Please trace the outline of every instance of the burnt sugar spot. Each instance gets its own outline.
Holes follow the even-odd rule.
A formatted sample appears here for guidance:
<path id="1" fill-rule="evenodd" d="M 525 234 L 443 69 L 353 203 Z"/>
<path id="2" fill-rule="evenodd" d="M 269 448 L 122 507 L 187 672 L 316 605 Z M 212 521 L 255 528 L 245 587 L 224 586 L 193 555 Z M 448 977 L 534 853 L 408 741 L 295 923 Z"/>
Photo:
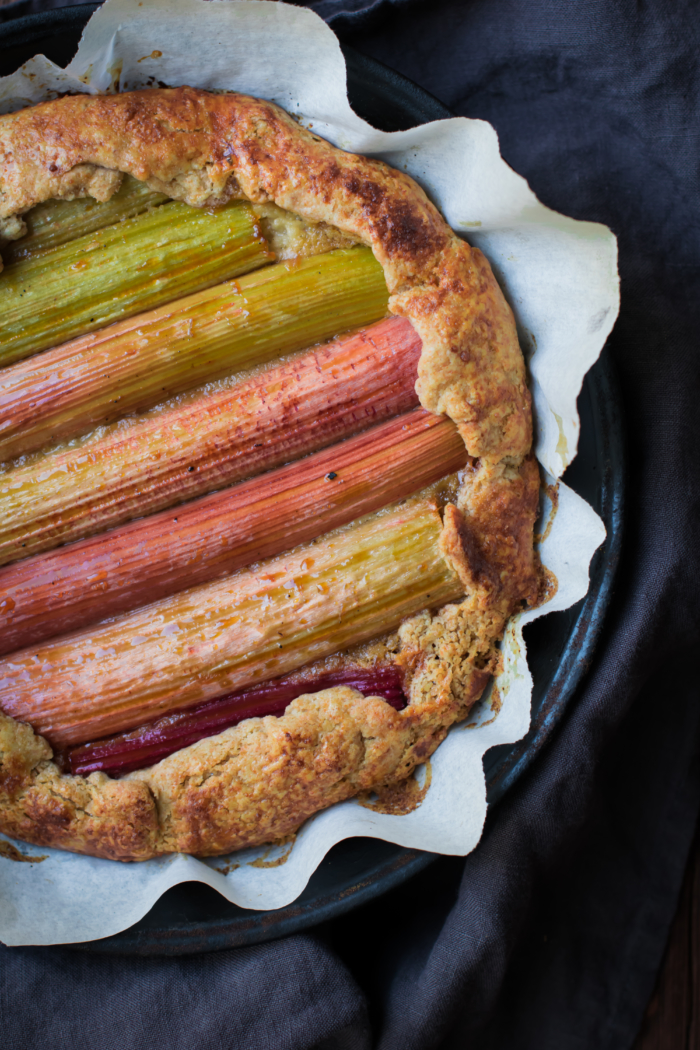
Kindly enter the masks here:
<path id="1" fill-rule="evenodd" d="M 423 784 L 420 784 L 416 776 L 416 770 L 407 778 L 387 786 L 381 786 L 375 792 L 365 793 L 358 796 L 358 801 L 362 807 L 380 813 L 391 815 L 407 815 L 419 808 L 426 796 L 430 787 L 432 779 L 432 768 L 430 760 L 425 760 Z"/>
<path id="2" fill-rule="evenodd" d="M 11 843 L 4 840 L 0 840 L 0 857 L 16 862 L 25 863 L 39 863 L 47 859 L 47 855 L 35 855 L 25 854 L 21 852 Z"/>
<path id="3" fill-rule="evenodd" d="M 413 257 L 420 257 L 432 254 L 441 248 L 445 242 L 445 236 L 443 232 L 435 229 L 431 223 L 408 201 L 398 200 L 388 200 L 383 212 L 378 217 L 375 224 L 386 251 L 391 255 L 398 254 Z"/>
<path id="4" fill-rule="evenodd" d="M 414 258 L 433 253 L 444 245 L 446 238 L 444 231 L 436 228 L 419 206 L 409 200 L 399 199 L 382 184 L 354 170 L 341 171 L 337 164 L 333 163 L 326 168 L 326 178 L 330 181 L 339 181 L 345 190 L 354 197 L 380 240 L 384 249 L 390 256 L 401 255 Z"/>
<path id="5" fill-rule="evenodd" d="M 456 526 L 460 544 L 471 571 L 475 579 L 482 583 L 494 583 L 494 569 L 485 556 L 472 529 L 461 512 L 454 508 L 453 519 Z"/>
<path id="6" fill-rule="evenodd" d="M 449 348 L 451 354 L 458 356 L 463 363 L 468 365 L 472 360 L 472 353 L 467 347 L 463 347 L 459 345 L 452 344 Z"/>

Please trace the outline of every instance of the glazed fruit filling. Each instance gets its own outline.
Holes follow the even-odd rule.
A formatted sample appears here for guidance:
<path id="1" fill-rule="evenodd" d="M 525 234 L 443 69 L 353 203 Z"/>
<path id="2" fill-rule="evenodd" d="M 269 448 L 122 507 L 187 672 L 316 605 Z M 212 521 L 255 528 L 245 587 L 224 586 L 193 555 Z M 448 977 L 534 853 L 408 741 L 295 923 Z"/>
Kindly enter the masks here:
<path id="1" fill-rule="evenodd" d="M 388 293 L 381 268 L 370 252 L 328 226 L 310 224 L 275 207 L 236 201 L 213 213 L 169 201 L 129 177 L 110 201 L 47 202 L 26 215 L 27 235 L 2 249 L 6 265 L 0 277 L 0 461 L 0 709 L 46 735 L 72 773 L 124 775 L 249 718 L 281 714 L 296 696 L 344 684 L 401 708 L 405 703 L 401 673 L 388 659 L 357 660 L 345 651 L 396 630 L 405 617 L 461 597 L 463 587 L 441 554 L 437 483 L 466 466 L 465 447 L 452 422 L 420 409 L 414 389 L 421 343 L 408 321 L 386 316 Z M 341 654 L 338 667 L 322 664 L 331 654 Z"/>

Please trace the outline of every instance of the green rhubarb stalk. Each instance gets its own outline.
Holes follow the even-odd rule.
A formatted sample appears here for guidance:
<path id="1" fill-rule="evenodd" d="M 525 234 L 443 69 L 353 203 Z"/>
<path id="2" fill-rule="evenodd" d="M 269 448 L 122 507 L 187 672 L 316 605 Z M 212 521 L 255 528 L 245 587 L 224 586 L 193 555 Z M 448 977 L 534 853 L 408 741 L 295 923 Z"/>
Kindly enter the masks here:
<path id="1" fill-rule="evenodd" d="M 41 351 L 130 316 L 148 310 L 262 266 L 274 258 L 257 228 L 252 209 L 244 202 L 234 202 L 215 212 L 204 211 L 173 201 L 135 217 L 78 238 L 56 248 L 7 265 L 0 276 L 0 366 L 6 366 Z"/>
<path id="2" fill-rule="evenodd" d="M 458 598 L 464 589 L 439 552 L 440 516 L 432 498 L 420 496 L 393 505 L 285 554 L 216 581 L 193 588 L 85 630 L 17 652 L 0 661 L 0 711 L 30 724 L 57 748 L 82 743 L 143 724 L 158 717 L 284 674 L 322 657 L 396 628 L 405 617 Z"/>
<path id="3" fill-rule="evenodd" d="M 277 264 L 81 338 L 0 372 L 0 462 L 45 446 L 54 440 L 87 432 L 93 426 L 112 422 L 132 411 L 148 408 L 174 394 L 330 338 L 339 333 L 373 323 L 387 314 L 388 294 L 382 268 L 367 248 L 352 248 L 305 259 Z"/>
<path id="4" fill-rule="evenodd" d="M 56 248 L 80 237 L 142 213 L 168 200 L 167 196 L 150 188 L 129 175 L 125 175 L 120 189 L 106 202 L 100 202 L 90 197 L 73 200 L 50 200 L 36 206 L 22 216 L 28 231 L 20 240 L 8 243 L 2 250 L 3 261 L 7 264 L 29 258 L 49 249 Z"/>

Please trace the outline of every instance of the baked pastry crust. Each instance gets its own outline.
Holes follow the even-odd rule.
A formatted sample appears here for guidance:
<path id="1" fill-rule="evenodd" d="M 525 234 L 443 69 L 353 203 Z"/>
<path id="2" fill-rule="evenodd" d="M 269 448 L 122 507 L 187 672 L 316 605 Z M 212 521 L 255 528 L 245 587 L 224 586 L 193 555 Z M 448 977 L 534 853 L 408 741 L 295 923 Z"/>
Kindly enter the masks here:
<path id="1" fill-rule="evenodd" d="M 16 237 L 20 215 L 48 198 L 87 196 L 108 200 L 126 172 L 171 197 L 198 207 L 214 207 L 234 198 L 273 203 L 310 221 L 326 223 L 369 245 L 385 271 L 391 313 L 408 317 L 423 340 L 416 391 L 424 408 L 454 419 L 470 457 L 456 505 L 446 506 L 440 548 L 465 585 L 465 601 L 410 618 L 393 637 L 376 644 L 403 668 L 410 704 L 400 713 L 379 699 L 342 686 L 297 698 L 282 716 L 251 719 L 116 782 L 99 772 L 86 778 L 63 775 L 53 760 L 50 745 L 27 726 L 0 714 L 0 831 L 27 841 L 120 860 L 140 860 L 175 851 L 209 856 L 283 838 L 315 811 L 360 792 L 397 783 L 433 752 L 453 723 L 464 717 L 499 664 L 498 646 L 508 619 L 517 608 L 537 600 L 538 576 L 532 544 L 540 477 L 530 450 L 532 431 L 530 396 L 512 314 L 483 255 L 456 237 L 414 180 L 380 162 L 338 150 L 303 128 L 274 104 L 244 96 L 181 88 L 144 90 L 113 96 L 70 96 L 0 118 L 0 232 Z"/>

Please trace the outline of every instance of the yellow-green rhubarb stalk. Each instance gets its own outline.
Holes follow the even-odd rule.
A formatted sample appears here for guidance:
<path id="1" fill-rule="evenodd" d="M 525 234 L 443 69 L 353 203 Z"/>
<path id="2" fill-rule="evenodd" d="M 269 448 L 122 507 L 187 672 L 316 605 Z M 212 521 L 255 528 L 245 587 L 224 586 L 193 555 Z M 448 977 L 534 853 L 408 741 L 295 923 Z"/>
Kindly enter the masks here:
<path id="1" fill-rule="evenodd" d="M 90 197 L 73 200 L 50 200 L 36 206 L 22 216 L 27 228 L 26 234 L 18 240 L 9 243 L 2 248 L 2 256 L 6 265 L 21 259 L 27 259 L 49 249 L 56 248 L 80 237 L 142 213 L 168 200 L 164 194 L 151 189 L 131 176 L 125 175 L 120 189 L 106 202 L 100 202 Z"/>
<path id="2" fill-rule="evenodd" d="M 248 203 L 234 202 L 217 211 L 203 211 L 174 201 L 76 239 L 54 249 L 6 265 L 0 276 L 0 368 L 53 346 L 247 272 L 270 262 L 273 257 L 258 228 L 256 219 Z"/>

